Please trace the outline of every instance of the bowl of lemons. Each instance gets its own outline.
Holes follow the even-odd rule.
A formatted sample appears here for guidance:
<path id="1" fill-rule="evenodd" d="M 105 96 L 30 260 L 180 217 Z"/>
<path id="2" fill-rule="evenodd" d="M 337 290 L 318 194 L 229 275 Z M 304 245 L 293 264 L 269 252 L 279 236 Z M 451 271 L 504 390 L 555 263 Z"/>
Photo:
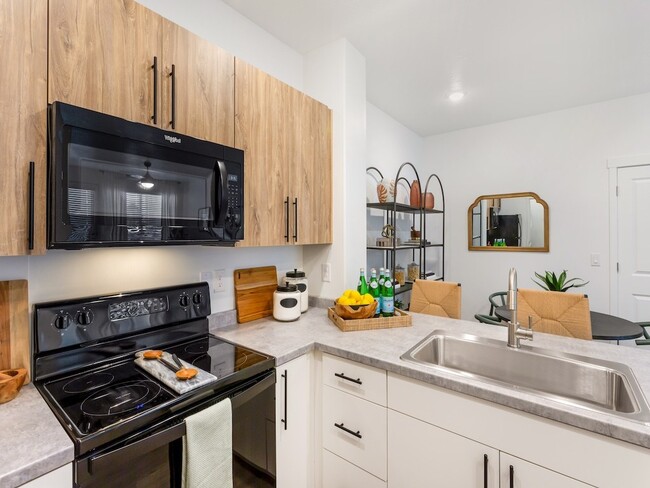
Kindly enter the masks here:
<path id="1" fill-rule="evenodd" d="M 372 295 L 368 294 L 361 295 L 357 290 L 347 290 L 335 301 L 335 313 L 344 319 L 366 319 L 374 316 L 375 314 L 377 304 Z"/>

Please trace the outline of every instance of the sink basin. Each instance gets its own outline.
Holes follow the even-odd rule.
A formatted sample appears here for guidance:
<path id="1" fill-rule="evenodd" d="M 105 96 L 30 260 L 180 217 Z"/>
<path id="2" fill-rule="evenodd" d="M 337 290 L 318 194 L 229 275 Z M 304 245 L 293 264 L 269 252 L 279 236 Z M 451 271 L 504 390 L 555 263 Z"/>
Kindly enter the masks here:
<path id="1" fill-rule="evenodd" d="M 524 345 L 521 349 L 508 348 L 505 342 L 463 334 L 452 334 L 445 331 L 435 331 L 404 354 L 401 359 L 434 368 L 485 381 L 489 383 L 539 395 L 549 399 L 642 422 L 650 422 L 650 409 L 630 368 L 618 363 L 562 353 Z"/>

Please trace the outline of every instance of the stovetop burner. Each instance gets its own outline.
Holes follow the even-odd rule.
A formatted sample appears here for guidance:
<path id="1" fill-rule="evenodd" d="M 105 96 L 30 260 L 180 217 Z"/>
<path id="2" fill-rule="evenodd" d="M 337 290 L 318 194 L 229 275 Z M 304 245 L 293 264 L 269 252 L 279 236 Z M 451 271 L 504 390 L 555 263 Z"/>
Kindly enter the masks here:
<path id="1" fill-rule="evenodd" d="M 109 387 L 96 392 L 86 398 L 81 404 L 80 408 L 83 414 L 94 417 L 112 416 L 141 409 L 147 404 L 156 398 L 161 390 L 161 386 L 153 381 L 146 380 L 144 381 L 127 382 L 109 386 Z"/>
<path id="2" fill-rule="evenodd" d="M 114 375 L 107 373 L 91 373 L 70 381 L 63 386 L 63 391 L 71 394 L 88 392 L 100 388 L 109 384 L 114 380 Z"/>
<path id="3" fill-rule="evenodd" d="M 73 429 L 76 437 L 91 435 L 142 414 L 155 407 L 174 400 L 178 395 L 167 388 L 135 365 L 133 356 L 113 364 L 94 371 L 84 371 L 74 376 L 51 381 L 44 383 L 44 388 L 64 413 Z M 197 339 L 169 348 L 164 348 L 167 352 L 176 354 L 183 360 L 216 376 L 218 383 L 236 381 L 238 372 L 270 359 L 265 356 L 218 339 L 209 334 Z"/>

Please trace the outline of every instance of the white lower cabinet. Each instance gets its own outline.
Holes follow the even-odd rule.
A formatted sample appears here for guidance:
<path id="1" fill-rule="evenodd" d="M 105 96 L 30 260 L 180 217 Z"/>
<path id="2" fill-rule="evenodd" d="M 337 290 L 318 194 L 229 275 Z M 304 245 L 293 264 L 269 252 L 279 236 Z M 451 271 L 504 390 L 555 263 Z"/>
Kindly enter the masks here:
<path id="1" fill-rule="evenodd" d="M 323 447 L 384 481 L 386 478 L 386 408 L 329 386 L 323 386 L 322 433 Z"/>
<path id="2" fill-rule="evenodd" d="M 435 486 L 450 488 L 483 488 L 498 487 L 499 469 L 499 451 L 474 441 L 389 409 L 388 414 L 388 488 L 429 488 Z"/>
<path id="3" fill-rule="evenodd" d="M 323 448 L 322 452 L 323 474 L 323 488 L 386 488 L 385 482 Z"/>
<path id="4" fill-rule="evenodd" d="M 502 452 L 500 455 L 500 488 L 587 488 L 591 486 L 563 475 Z"/>
<path id="5" fill-rule="evenodd" d="M 21 488 L 71 488 L 73 484 L 72 464 L 70 463 L 63 466 L 22 485 Z"/>
<path id="6" fill-rule="evenodd" d="M 313 444 L 313 412 L 311 367 L 312 355 L 308 354 L 299 357 L 276 368 L 276 482 L 278 488 L 309 488 L 313 486 L 314 449 Z"/>

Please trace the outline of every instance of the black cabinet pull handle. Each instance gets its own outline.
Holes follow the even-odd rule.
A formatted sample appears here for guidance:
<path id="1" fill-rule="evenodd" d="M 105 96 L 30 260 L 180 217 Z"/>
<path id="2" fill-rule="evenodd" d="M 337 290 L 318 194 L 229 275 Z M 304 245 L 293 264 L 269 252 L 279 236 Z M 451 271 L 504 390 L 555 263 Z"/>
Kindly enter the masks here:
<path id="1" fill-rule="evenodd" d="M 293 203 L 294 207 L 294 222 L 295 224 L 294 229 L 294 233 L 293 237 L 295 243 L 298 239 L 298 200 L 296 196 Z"/>
<path id="2" fill-rule="evenodd" d="M 285 241 L 289 243 L 289 198 L 288 195 L 285 201 L 284 200 L 285 210 L 286 221 L 285 236 Z"/>
<path id="3" fill-rule="evenodd" d="M 151 67 L 153 71 L 153 114 L 151 117 L 154 125 L 157 125 L 158 121 L 158 69 L 157 56 L 154 56 L 153 63 Z"/>
<path id="4" fill-rule="evenodd" d="M 34 247 L 34 229 L 35 195 L 35 165 L 34 161 L 29 161 L 29 202 L 28 225 L 28 249 L 33 251 Z"/>
<path id="5" fill-rule="evenodd" d="M 171 76 L 171 119 L 170 124 L 172 129 L 175 129 L 176 113 L 176 81 L 175 66 L 173 63 L 171 66 L 170 78 Z"/>
<path id="6" fill-rule="evenodd" d="M 340 424 L 334 423 L 334 426 L 344 431 L 349 434 L 354 436 L 360 439 L 362 438 L 362 436 L 359 431 L 354 432 L 354 431 L 345 427 L 343 422 Z"/>
<path id="7" fill-rule="evenodd" d="M 509 484 L 510 488 L 514 488 L 514 469 L 513 465 L 510 465 L 509 468 Z"/>
<path id="8" fill-rule="evenodd" d="M 284 429 L 286 432 L 288 423 L 287 414 L 287 402 L 288 376 L 288 372 L 289 371 L 285 370 L 281 377 L 284 378 L 284 419 L 281 419 L 281 421 L 284 425 Z"/>
<path id="9" fill-rule="evenodd" d="M 488 462 L 489 462 L 487 454 L 484 454 L 484 470 L 483 468 L 484 474 L 484 488 L 488 488 Z"/>
<path id="10" fill-rule="evenodd" d="M 345 374 L 343 373 L 334 373 L 335 376 L 344 380 L 360 385 L 362 385 L 362 380 L 361 382 L 360 378 L 355 379 L 345 376 Z"/>

